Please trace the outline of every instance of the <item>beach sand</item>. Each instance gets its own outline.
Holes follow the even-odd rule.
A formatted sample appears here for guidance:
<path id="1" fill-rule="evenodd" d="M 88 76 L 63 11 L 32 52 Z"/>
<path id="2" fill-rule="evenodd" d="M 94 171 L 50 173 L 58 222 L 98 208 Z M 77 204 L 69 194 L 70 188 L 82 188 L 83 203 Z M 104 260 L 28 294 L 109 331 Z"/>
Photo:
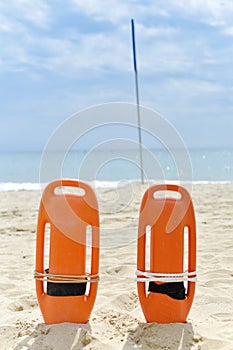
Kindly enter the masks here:
<path id="1" fill-rule="evenodd" d="M 198 249 L 197 253 L 198 271 L 198 280 L 194 302 L 186 324 L 146 324 L 138 299 L 135 279 L 136 261 L 136 243 L 139 208 L 142 197 L 147 185 L 129 184 L 118 189 L 96 189 L 101 215 L 101 245 L 100 268 L 101 277 L 96 301 L 89 322 L 83 325 L 67 323 L 55 325 L 45 325 L 38 306 L 33 277 L 35 262 L 35 249 L 37 214 L 41 192 L 34 191 L 0 192 L 0 261 L 1 271 L 0 294 L 1 311 L 0 318 L 0 349 L 29 350 L 40 350 L 117 349 L 177 349 L 210 349 L 233 350 L 233 344 L 233 184 L 194 184 L 191 189 L 196 214 L 198 233 Z"/>

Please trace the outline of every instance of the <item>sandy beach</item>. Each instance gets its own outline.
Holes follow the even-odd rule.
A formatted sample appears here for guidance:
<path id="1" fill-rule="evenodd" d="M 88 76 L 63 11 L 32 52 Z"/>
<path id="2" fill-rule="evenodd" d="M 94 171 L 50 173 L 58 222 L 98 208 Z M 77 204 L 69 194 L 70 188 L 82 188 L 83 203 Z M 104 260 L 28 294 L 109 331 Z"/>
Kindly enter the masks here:
<path id="1" fill-rule="evenodd" d="M 129 184 L 118 189 L 104 188 L 95 190 L 100 207 L 101 229 L 100 282 L 96 301 L 89 322 L 83 325 L 69 323 L 54 325 L 45 325 L 38 306 L 33 275 L 35 263 L 36 226 L 39 203 L 41 195 L 40 191 L 0 192 L 0 260 L 1 272 L 0 295 L 1 308 L 0 321 L 0 350 L 60 350 L 97 349 L 101 350 L 138 349 L 168 349 L 173 350 L 190 349 L 233 350 L 233 218 L 232 214 L 233 202 L 233 184 L 220 184 L 193 184 L 192 189 L 192 196 L 195 208 L 198 233 L 197 237 L 198 247 L 197 253 L 198 271 L 198 280 L 194 302 L 186 324 L 146 324 L 138 299 L 135 279 L 136 261 L 136 244 L 138 216 L 142 196 L 147 186 L 138 184 Z"/>

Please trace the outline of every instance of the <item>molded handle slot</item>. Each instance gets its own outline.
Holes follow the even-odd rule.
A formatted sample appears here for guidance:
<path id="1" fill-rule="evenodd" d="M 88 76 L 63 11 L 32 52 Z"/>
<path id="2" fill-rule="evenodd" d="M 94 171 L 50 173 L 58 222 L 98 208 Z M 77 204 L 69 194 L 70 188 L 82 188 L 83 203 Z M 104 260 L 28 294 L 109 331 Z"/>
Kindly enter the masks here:
<path id="1" fill-rule="evenodd" d="M 85 196 L 86 192 L 85 189 L 84 189 L 80 187 L 66 186 L 59 186 L 54 189 L 54 194 L 57 195 L 64 195 L 71 194 L 79 196 Z"/>

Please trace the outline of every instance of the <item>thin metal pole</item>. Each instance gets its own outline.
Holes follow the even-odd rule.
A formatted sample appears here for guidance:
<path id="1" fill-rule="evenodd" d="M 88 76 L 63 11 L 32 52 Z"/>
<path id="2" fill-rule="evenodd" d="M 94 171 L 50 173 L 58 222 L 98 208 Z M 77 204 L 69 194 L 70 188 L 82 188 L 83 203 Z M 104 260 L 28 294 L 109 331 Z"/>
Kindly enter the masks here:
<path id="1" fill-rule="evenodd" d="M 142 142 L 141 127 L 140 108 L 139 95 L 138 76 L 137 68 L 136 55 L 135 33 L 134 26 L 134 21 L 132 18 L 131 21 L 132 38 L 133 56 L 134 69 L 135 77 L 136 97 L 137 109 L 138 129 L 139 150 L 140 162 L 141 179 L 141 183 L 144 184 L 144 174 L 143 165 L 142 146 Z"/>

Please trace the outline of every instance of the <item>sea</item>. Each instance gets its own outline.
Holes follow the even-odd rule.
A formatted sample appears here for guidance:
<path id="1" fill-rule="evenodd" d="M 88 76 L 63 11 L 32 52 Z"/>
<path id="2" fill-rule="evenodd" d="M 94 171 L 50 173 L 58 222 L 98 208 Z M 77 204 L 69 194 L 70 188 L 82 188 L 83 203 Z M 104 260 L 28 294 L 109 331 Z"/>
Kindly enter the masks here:
<path id="1" fill-rule="evenodd" d="M 95 185 L 99 187 L 110 187 L 114 186 L 118 183 L 124 183 L 130 181 L 142 181 L 142 175 L 144 180 L 161 181 L 191 181 L 195 183 L 208 183 L 223 182 L 228 183 L 233 181 L 233 149 L 215 148 L 192 148 L 183 152 L 179 150 L 153 149 L 148 151 L 135 149 L 105 150 L 96 151 L 90 150 L 72 150 L 68 152 L 59 151 L 47 153 L 44 151 L 18 151 L 0 152 L 0 192 L 5 191 L 34 190 L 40 189 L 41 183 L 47 183 L 56 178 L 71 178 L 89 182 L 95 181 Z"/>

